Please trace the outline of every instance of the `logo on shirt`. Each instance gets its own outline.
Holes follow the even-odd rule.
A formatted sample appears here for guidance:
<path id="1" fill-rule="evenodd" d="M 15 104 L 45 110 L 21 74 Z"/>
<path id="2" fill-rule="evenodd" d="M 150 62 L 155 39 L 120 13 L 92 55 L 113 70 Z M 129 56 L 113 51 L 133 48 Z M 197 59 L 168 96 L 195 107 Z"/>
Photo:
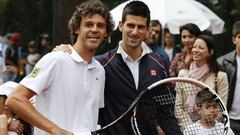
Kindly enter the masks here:
<path id="1" fill-rule="evenodd" d="M 31 74 L 31 77 L 35 78 L 39 73 L 41 69 L 42 68 L 36 67 L 35 66 Z"/>
<path id="2" fill-rule="evenodd" d="M 156 76 L 157 74 L 156 70 L 153 69 L 149 72 L 151 72 L 151 76 Z"/>

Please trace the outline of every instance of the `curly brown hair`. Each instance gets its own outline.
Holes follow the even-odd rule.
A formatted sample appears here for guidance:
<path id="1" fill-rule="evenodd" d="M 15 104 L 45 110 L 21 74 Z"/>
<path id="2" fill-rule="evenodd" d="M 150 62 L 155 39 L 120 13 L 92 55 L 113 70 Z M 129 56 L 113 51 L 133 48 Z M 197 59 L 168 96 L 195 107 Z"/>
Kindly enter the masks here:
<path id="1" fill-rule="evenodd" d="M 114 23 L 111 15 L 107 7 L 99 0 L 90 0 L 88 1 L 83 3 L 76 7 L 76 9 L 68 23 L 68 27 L 70 31 L 72 43 L 75 43 L 77 39 L 77 35 L 78 36 L 75 32 L 78 28 L 79 29 L 82 18 L 83 17 L 85 17 L 89 15 L 99 14 L 100 15 L 104 18 L 105 18 L 106 22 L 107 22 L 106 26 L 106 30 L 108 35 L 109 36 L 111 32 L 112 32 L 114 27 Z"/>

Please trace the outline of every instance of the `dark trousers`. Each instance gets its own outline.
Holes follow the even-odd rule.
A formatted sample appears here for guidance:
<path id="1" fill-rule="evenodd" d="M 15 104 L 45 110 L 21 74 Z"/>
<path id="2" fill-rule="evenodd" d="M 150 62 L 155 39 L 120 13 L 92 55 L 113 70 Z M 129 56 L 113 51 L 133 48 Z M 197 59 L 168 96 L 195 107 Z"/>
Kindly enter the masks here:
<path id="1" fill-rule="evenodd" d="M 230 119 L 230 126 L 233 131 L 235 135 L 240 135 L 240 120 L 236 120 Z"/>

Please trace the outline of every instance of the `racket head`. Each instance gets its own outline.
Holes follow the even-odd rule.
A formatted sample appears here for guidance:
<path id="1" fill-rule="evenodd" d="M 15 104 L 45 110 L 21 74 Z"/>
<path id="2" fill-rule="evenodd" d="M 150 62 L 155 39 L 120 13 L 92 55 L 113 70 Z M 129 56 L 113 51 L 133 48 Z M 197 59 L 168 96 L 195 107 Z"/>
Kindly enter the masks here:
<path id="1" fill-rule="evenodd" d="M 182 132 L 187 135 L 205 134 L 209 134 L 227 135 L 229 129 L 230 129 L 228 113 L 225 106 L 223 102 L 216 92 L 210 88 L 210 87 L 203 83 L 194 79 L 188 78 L 174 77 L 158 81 L 151 85 L 147 89 L 149 90 L 148 94 L 152 98 L 157 110 L 156 112 L 158 116 L 158 112 L 162 110 L 166 110 L 173 111 L 176 117 Z M 205 100 L 211 102 L 206 104 L 205 106 L 205 102 L 199 102 L 197 107 L 196 98 L 197 94 L 201 92 L 198 91 L 204 91 L 205 95 L 208 95 Z M 138 122 L 134 122 L 136 123 L 134 127 L 139 130 L 134 132 L 141 132 L 141 126 L 139 126 Z M 202 126 L 206 126 L 212 130 L 198 131 Z M 141 102 L 144 102 L 147 93 L 141 97 Z M 194 106 L 188 105 L 189 100 L 190 101 L 195 101 Z M 159 124 L 163 129 L 167 130 L 161 122 Z M 141 121 L 141 117 L 136 116 L 137 121 Z M 140 104 L 137 104 L 138 109 Z M 174 94 L 173 89 L 176 92 Z M 172 107 L 174 103 L 174 109 Z M 181 98 L 180 103 L 178 102 Z M 161 119 L 160 117 L 157 119 Z M 175 95 L 176 93 L 176 99 Z"/>
<path id="2" fill-rule="evenodd" d="M 149 112 L 149 106 L 151 106 L 150 109 L 155 109 L 153 113 L 158 115 L 158 112 L 164 111 L 169 112 L 174 114 L 177 119 L 177 126 L 181 126 L 181 131 L 184 133 L 187 126 L 191 125 L 193 122 L 182 116 L 184 116 L 181 111 L 177 110 L 183 108 L 183 106 L 178 106 L 176 103 L 177 97 L 176 99 L 176 94 L 183 93 L 185 92 L 185 94 L 190 93 L 187 95 L 197 94 L 195 93 L 191 93 L 192 86 L 197 87 L 198 89 L 207 91 L 213 98 L 214 96 L 214 102 L 216 102 L 218 110 L 218 121 L 222 124 L 213 134 L 223 135 L 227 135 L 230 126 L 229 123 L 229 119 L 227 111 L 225 106 L 223 102 L 217 94 L 209 87 L 205 84 L 199 81 L 190 78 L 175 77 L 171 78 L 167 78 L 156 82 L 151 85 L 141 92 L 127 109 L 127 110 L 115 120 L 107 125 L 98 130 L 90 132 L 93 135 L 103 132 L 113 125 L 118 122 L 129 113 L 133 110 L 133 116 L 131 122 L 132 122 L 133 130 L 136 135 L 144 135 L 141 130 L 143 129 L 142 125 L 148 125 L 145 123 L 141 124 L 142 120 L 142 114 L 138 116 L 139 112 Z M 163 133 L 158 135 L 165 135 L 164 132 L 167 130 L 171 132 L 175 125 L 167 125 L 158 121 L 165 121 L 166 119 L 162 120 L 161 116 L 156 119 L 155 128 L 158 129 L 163 130 Z M 188 135 L 192 133 L 195 135 L 195 131 L 198 131 L 199 127 L 195 126 Z M 141 107 L 148 106 L 145 110 Z M 184 128 L 179 122 L 183 122 Z M 172 126 L 172 129 L 168 128 Z M 141 121 L 140 123 L 139 125 L 139 121 Z"/>

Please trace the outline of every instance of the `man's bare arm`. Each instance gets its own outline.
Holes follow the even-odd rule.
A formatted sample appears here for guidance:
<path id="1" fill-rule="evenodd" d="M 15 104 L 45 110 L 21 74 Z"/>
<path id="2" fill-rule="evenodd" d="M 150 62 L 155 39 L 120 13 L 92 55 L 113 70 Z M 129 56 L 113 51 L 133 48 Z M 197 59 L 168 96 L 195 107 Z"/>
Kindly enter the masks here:
<path id="1" fill-rule="evenodd" d="M 20 84 L 8 98 L 6 102 L 6 105 L 21 118 L 27 122 L 49 133 L 52 135 L 72 135 L 72 133 L 68 131 L 66 131 L 62 129 L 45 117 L 36 110 L 29 100 L 29 99 L 35 95 L 36 95 L 36 93 L 21 85 Z"/>

